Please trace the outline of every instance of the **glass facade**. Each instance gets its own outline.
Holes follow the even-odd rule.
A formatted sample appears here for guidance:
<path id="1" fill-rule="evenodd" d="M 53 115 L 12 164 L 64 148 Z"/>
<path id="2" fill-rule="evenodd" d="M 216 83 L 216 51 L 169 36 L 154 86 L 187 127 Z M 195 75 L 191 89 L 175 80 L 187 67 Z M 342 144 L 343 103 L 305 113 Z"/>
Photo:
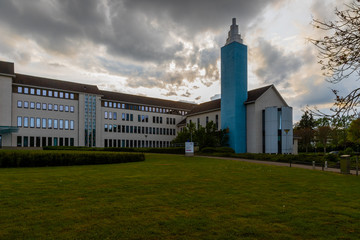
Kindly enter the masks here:
<path id="1" fill-rule="evenodd" d="M 86 94 L 85 97 L 85 112 L 84 110 L 85 118 L 85 146 L 94 147 L 96 146 L 96 96 L 94 95 L 90 95 Z"/>

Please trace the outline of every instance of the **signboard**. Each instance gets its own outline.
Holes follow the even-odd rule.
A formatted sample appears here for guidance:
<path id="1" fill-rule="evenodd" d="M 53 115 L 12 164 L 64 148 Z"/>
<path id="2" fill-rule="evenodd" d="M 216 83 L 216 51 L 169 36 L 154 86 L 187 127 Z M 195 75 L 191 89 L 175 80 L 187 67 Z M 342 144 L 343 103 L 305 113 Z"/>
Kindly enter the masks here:
<path id="1" fill-rule="evenodd" d="M 185 156 L 194 156 L 194 142 L 186 142 L 185 145 Z"/>

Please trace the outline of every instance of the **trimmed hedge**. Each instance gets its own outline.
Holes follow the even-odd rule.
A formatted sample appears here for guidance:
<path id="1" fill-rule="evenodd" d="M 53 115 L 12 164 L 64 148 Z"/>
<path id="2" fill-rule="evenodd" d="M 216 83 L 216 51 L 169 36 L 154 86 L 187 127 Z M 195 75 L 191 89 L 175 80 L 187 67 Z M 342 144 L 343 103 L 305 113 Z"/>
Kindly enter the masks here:
<path id="1" fill-rule="evenodd" d="M 138 153 L 125 153 L 103 152 L 72 151 L 47 151 L 25 150 L 18 150 L 14 151 L 2 150 L 0 153 L 0 167 L 4 168 L 7 167 L 33 167 L 56 166 L 86 165 L 105 164 L 123 163 L 144 161 L 145 159 L 144 154 Z"/>
<path id="2" fill-rule="evenodd" d="M 88 151 L 96 151 L 117 152 L 130 152 L 151 153 L 156 153 L 177 154 L 185 154 L 185 148 L 183 147 L 179 147 L 159 148 L 124 148 L 126 147 L 120 148 L 114 148 L 116 147 L 108 148 L 99 148 L 79 147 L 45 147 L 42 149 L 47 150 L 67 150 Z"/>

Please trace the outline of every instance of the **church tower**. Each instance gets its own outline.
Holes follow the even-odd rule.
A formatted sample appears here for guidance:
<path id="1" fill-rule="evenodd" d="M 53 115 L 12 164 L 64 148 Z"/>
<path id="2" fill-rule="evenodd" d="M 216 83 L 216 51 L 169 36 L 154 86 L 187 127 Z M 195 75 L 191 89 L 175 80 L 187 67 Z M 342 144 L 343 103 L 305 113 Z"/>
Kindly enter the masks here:
<path id="1" fill-rule="evenodd" d="M 243 41 L 239 33 L 235 18 L 233 18 L 232 22 L 226 43 L 221 49 L 221 129 L 229 129 L 229 145 L 234 149 L 236 153 L 244 153 L 247 151 L 246 140 L 246 107 L 244 103 L 247 99 L 247 46 L 243 44 Z"/>

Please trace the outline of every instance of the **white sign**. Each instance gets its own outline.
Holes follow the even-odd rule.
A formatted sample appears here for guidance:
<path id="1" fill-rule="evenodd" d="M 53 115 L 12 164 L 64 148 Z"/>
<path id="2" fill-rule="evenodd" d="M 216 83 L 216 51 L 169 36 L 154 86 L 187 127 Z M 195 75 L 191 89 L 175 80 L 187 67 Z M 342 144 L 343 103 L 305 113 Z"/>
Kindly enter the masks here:
<path id="1" fill-rule="evenodd" d="M 185 145 L 185 155 L 188 156 L 193 156 L 194 154 L 194 142 L 186 142 Z"/>

